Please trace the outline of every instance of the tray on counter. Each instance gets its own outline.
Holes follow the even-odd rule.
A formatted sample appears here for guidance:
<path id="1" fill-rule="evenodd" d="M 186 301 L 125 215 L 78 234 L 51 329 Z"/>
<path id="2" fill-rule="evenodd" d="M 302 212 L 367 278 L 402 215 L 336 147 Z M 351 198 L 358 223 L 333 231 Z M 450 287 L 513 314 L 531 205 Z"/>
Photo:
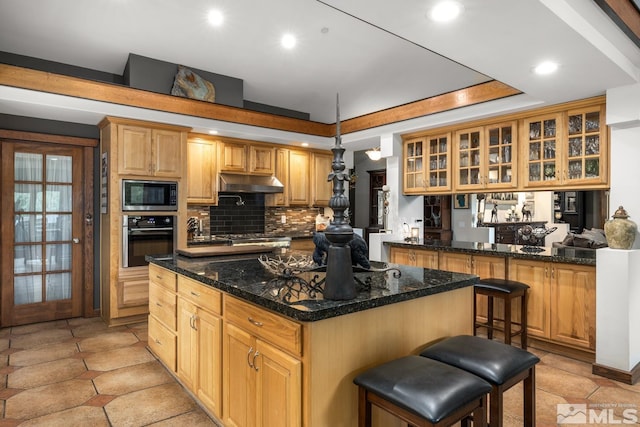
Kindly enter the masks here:
<path id="1" fill-rule="evenodd" d="M 219 256 L 240 254 L 263 253 L 272 252 L 274 248 L 269 246 L 257 245 L 227 246 L 229 245 L 217 245 L 215 246 L 206 246 L 190 247 L 183 249 L 177 249 L 175 253 L 188 257 L 202 257 Z"/>

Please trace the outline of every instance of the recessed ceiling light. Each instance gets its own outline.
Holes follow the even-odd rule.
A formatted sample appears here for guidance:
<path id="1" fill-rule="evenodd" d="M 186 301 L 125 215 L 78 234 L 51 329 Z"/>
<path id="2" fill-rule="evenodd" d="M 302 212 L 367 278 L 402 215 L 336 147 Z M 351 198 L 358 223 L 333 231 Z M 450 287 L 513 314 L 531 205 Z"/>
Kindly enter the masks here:
<path id="1" fill-rule="evenodd" d="M 558 68 L 558 64 L 554 62 L 550 61 L 544 61 L 536 66 L 534 69 L 534 73 L 541 75 L 546 75 L 554 73 Z"/>
<path id="2" fill-rule="evenodd" d="M 295 47 L 297 41 L 295 36 L 291 33 L 287 33 L 282 36 L 281 40 L 281 44 L 284 48 L 289 49 L 291 49 Z"/>
<path id="3" fill-rule="evenodd" d="M 208 133 L 212 135 L 217 135 L 218 133 L 218 131 L 216 130 L 210 130 Z"/>
<path id="4" fill-rule="evenodd" d="M 303 147 L 308 147 L 309 145 L 310 144 L 306 142 L 302 142 L 301 145 Z"/>
<path id="5" fill-rule="evenodd" d="M 460 15 L 463 10 L 463 6 L 459 3 L 454 1 L 445 0 L 435 5 L 432 9 L 430 15 L 431 19 L 437 22 L 448 22 L 453 20 Z"/>
<path id="6" fill-rule="evenodd" d="M 224 18 L 222 12 L 216 9 L 214 9 L 209 11 L 207 17 L 209 24 L 215 27 L 222 25 Z"/>

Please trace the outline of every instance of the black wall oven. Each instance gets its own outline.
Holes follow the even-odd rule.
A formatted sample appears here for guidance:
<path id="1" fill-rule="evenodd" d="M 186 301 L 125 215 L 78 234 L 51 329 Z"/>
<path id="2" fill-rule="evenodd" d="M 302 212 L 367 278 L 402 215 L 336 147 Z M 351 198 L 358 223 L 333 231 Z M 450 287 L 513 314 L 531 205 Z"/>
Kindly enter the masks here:
<path id="1" fill-rule="evenodd" d="M 135 216 L 123 215 L 123 237 L 122 266 L 126 268 L 131 267 L 144 266 L 149 264 L 145 260 L 145 255 L 172 255 L 175 249 L 174 245 L 175 239 L 174 216 Z"/>

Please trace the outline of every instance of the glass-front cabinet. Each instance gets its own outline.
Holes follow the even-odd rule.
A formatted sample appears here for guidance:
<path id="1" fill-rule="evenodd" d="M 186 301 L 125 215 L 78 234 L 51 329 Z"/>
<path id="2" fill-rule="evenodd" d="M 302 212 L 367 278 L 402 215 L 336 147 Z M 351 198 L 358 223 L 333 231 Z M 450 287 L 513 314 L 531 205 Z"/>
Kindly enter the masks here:
<path id="1" fill-rule="evenodd" d="M 455 188 L 460 191 L 484 189 L 509 189 L 517 186 L 517 159 L 516 140 L 517 130 L 516 121 L 497 124 L 467 129 L 456 132 L 454 153 L 456 153 L 456 161 L 454 169 Z"/>
<path id="2" fill-rule="evenodd" d="M 452 188 L 451 169 L 451 133 L 445 133 L 430 135 L 418 138 L 411 138 L 404 141 L 404 194 L 435 194 L 451 192 Z"/>
<path id="3" fill-rule="evenodd" d="M 607 174 L 607 160 L 604 154 L 609 152 L 605 148 L 606 140 L 603 107 L 594 107 L 596 108 L 569 111 L 567 115 L 567 135 L 568 139 L 565 153 L 567 158 L 563 163 L 563 179 L 564 183 L 578 184 L 601 183 L 605 182 Z"/>
<path id="4" fill-rule="evenodd" d="M 445 134 L 437 135 L 426 138 L 428 154 L 428 161 L 426 165 L 427 187 L 427 191 L 431 193 L 445 191 L 450 191 L 452 187 L 450 176 L 451 167 L 450 166 L 450 134 Z"/>
<path id="5" fill-rule="evenodd" d="M 426 188 L 425 183 L 424 160 L 424 147 L 425 141 L 423 137 L 418 139 L 412 139 L 404 142 L 404 182 L 403 189 L 406 194 L 416 193 L 418 194 L 424 192 Z"/>
<path id="6" fill-rule="evenodd" d="M 552 114 L 552 115 L 533 118 L 524 120 L 524 133 L 523 138 L 526 142 L 523 146 L 523 156 L 526 162 L 524 181 L 526 187 L 540 187 L 559 184 L 561 177 L 559 171 L 561 167 L 559 146 L 562 133 L 562 114 Z"/>

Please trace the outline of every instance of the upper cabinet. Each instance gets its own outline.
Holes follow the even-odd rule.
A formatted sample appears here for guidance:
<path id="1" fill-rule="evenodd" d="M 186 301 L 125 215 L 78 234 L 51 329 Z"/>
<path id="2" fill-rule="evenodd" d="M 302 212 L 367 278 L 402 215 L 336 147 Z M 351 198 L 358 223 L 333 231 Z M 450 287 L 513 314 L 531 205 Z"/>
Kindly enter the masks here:
<path id="1" fill-rule="evenodd" d="M 478 127 L 462 130 L 455 132 L 454 149 L 456 155 L 454 166 L 454 185 L 457 191 L 472 191 L 488 189 L 511 189 L 517 187 L 517 152 L 516 147 L 517 121 L 509 122 Z"/>
<path id="2" fill-rule="evenodd" d="M 134 175 L 154 177 L 163 177 L 180 178 L 182 174 L 182 162 L 185 136 L 184 132 L 129 125 L 118 125 L 118 173 L 125 175 Z"/>
<path id="3" fill-rule="evenodd" d="M 273 175 L 275 171 L 275 149 L 271 146 L 264 146 L 241 141 L 236 142 L 225 140 L 220 141 L 219 158 L 219 167 L 221 172 L 226 172 L 249 173 L 267 175 Z"/>
<path id="4" fill-rule="evenodd" d="M 409 194 L 436 193 L 450 192 L 452 188 L 451 171 L 451 133 L 445 133 L 407 140 L 403 144 L 404 152 L 404 193 Z"/>
<path id="5" fill-rule="evenodd" d="M 332 165 L 333 157 L 332 153 L 319 153 L 313 152 L 312 157 L 312 206 L 323 207 L 328 206 L 331 197 L 333 193 L 333 186 L 331 181 L 328 181 L 329 174 L 332 173 Z"/>
<path id="6" fill-rule="evenodd" d="M 403 189 L 406 194 L 418 194 L 426 192 L 424 165 L 424 148 L 425 142 L 424 138 L 417 138 L 405 141 L 403 145 L 404 161 L 404 182 Z"/>
<path id="7" fill-rule="evenodd" d="M 306 151 L 289 150 L 289 165 L 288 182 L 284 183 L 285 189 L 288 194 L 288 201 L 289 205 L 308 206 L 311 200 L 310 193 L 310 189 L 311 177 L 310 173 L 311 163 L 310 161 L 311 153 Z"/>
<path id="8" fill-rule="evenodd" d="M 538 117 L 524 119 L 523 132 L 527 142 L 523 147 L 523 156 L 526 160 L 526 166 L 523 174 L 524 186 L 528 188 L 547 187 L 551 186 L 576 188 L 585 186 L 602 187 L 608 183 L 608 149 L 604 110 L 604 104 L 588 107 L 568 110 L 564 112 Z"/>
<path id="9" fill-rule="evenodd" d="M 213 205 L 217 204 L 217 172 L 216 168 L 217 148 L 217 142 L 199 138 L 189 138 L 187 145 L 187 203 L 209 205 Z"/>

